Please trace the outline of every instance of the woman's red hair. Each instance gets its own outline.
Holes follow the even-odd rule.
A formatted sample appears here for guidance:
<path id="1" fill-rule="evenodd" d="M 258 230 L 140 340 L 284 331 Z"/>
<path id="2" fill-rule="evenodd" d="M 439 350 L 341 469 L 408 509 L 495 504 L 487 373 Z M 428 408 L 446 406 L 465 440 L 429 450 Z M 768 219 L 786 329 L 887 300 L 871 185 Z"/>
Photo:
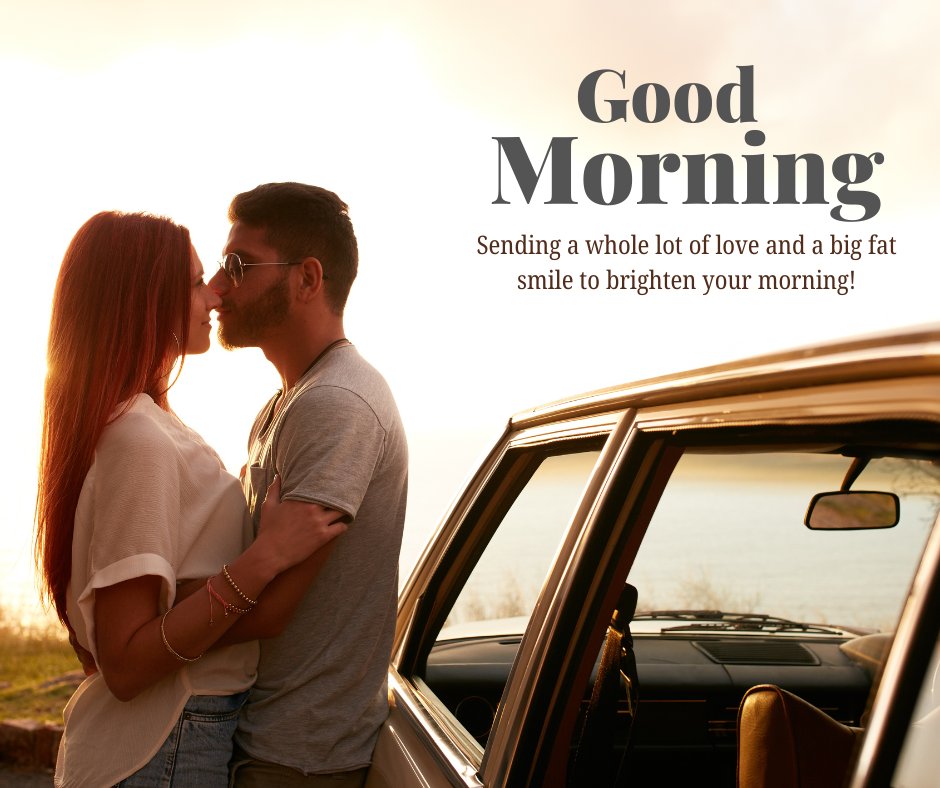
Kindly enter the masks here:
<path id="1" fill-rule="evenodd" d="M 66 593 L 71 576 L 71 548 L 77 502 L 103 429 L 135 395 L 147 392 L 161 408 L 167 409 L 167 376 L 173 360 L 187 345 L 190 307 L 192 247 L 188 230 L 165 218 L 142 214 L 103 212 L 92 217 L 79 229 L 65 253 L 54 292 L 48 343 L 37 509 L 36 555 L 44 601 L 52 602 L 60 619 L 66 624 Z"/>

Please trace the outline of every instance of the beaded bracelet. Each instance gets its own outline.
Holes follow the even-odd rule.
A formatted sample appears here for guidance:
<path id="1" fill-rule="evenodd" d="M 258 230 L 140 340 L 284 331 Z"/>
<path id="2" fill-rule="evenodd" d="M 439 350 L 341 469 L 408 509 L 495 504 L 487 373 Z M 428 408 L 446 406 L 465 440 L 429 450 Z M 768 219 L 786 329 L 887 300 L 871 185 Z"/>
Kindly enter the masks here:
<path id="1" fill-rule="evenodd" d="M 194 658 L 185 657 L 174 650 L 168 641 L 165 631 L 165 621 L 172 609 L 171 608 L 166 611 L 161 619 L 160 628 L 162 640 L 165 647 L 174 657 L 181 661 L 189 663 L 199 660 L 204 654 L 201 654 Z"/>
<path id="2" fill-rule="evenodd" d="M 242 614 L 250 612 L 252 608 L 241 608 L 225 600 L 213 587 L 211 583 L 211 578 L 207 578 L 206 586 L 208 594 L 222 605 L 226 617 L 231 613 Z M 210 603 L 210 624 L 212 623 L 211 618 L 211 600 Z"/>
<path id="3" fill-rule="evenodd" d="M 228 571 L 228 565 L 224 564 L 222 570 L 224 577 L 237 594 L 251 607 L 257 606 L 258 602 L 252 599 L 243 592 L 235 582 Z"/>

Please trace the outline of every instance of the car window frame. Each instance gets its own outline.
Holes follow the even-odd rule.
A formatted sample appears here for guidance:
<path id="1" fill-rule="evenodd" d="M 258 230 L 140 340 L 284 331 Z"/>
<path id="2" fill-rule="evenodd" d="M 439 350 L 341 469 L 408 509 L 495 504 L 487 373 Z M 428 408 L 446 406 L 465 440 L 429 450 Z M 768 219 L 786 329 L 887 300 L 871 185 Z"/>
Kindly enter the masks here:
<path id="1" fill-rule="evenodd" d="M 442 547 L 436 554 L 423 556 L 424 570 L 419 578 L 411 577 L 407 591 L 416 599 L 406 633 L 398 632 L 397 656 L 392 663 L 403 676 L 419 671 L 453 603 L 502 520 L 543 460 L 549 456 L 587 450 L 593 445 L 601 449 L 601 454 L 587 482 L 588 488 L 600 465 L 616 420 L 607 418 L 580 419 L 540 428 L 510 433 L 488 463 L 490 467 L 467 490 L 433 540 Z M 565 531 L 579 518 L 577 506 Z"/>
<path id="2" fill-rule="evenodd" d="M 621 414 L 603 414 L 518 430 L 508 429 L 443 522 L 402 593 L 392 664 L 394 683 L 410 719 L 425 731 L 424 742 L 436 751 L 436 759 L 455 784 L 467 784 L 469 770 L 481 772 L 485 751 L 465 730 L 418 675 L 453 602 L 508 509 L 545 457 L 595 447 L 602 450 L 579 501 L 589 497 L 597 484 L 594 480 L 604 467 L 611 438 L 621 420 Z M 581 505 L 580 501 L 565 531 L 580 530 Z"/>
<path id="3" fill-rule="evenodd" d="M 861 747 L 849 785 L 853 788 L 866 788 L 890 784 L 895 774 L 927 670 L 931 663 L 940 635 L 940 517 L 934 524 L 901 615 L 892 648 L 886 661 L 866 734 Z"/>
<path id="4" fill-rule="evenodd" d="M 607 624 L 599 611 L 613 609 L 619 592 L 612 583 L 617 562 L 609 559 L 610 554 L 635 555 L 645 529 L 633 526 L 648 521 L 679 455 L 668 451 L 662 436 L 652 436 L 635 427 L 636 410 L 625 411 L 618 429 L 609 442 L 609 461 L 594 495 L 583 500 L 584 515 L 580 530 L 569 532 L 566 561 L 556 563 L 546 581 L 545 603 L 532 619 L 520 645 L 480 768 L 486 785 L 551 785 L 551 776 L 563 773 L 579 705 L 564 702 L 569 686 L 586 686 L 595 659 L 583 656 L 590 651 L 596 656 Z M 577 598 L 578 603 L 564 603 Z M 536 676 L 534 683 L 527 676 Z"/>

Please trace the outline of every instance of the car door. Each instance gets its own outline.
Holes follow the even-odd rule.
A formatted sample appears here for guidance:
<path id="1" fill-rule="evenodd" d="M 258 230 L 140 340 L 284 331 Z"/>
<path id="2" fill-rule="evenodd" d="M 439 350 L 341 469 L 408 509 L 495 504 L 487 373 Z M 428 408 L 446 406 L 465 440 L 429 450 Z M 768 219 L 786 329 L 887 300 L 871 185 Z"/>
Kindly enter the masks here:
<path id="1" fill-rule="evenodd" d="M 614 458 L 611 435 L 623 433 L 630 419 L 623 412 L 507 431 L 452 510 L 424 555 L 402 594 L 395 650 L 389 674 L 390 716 L 380 734 L 367 786 L 374 788 L 420 785 L 494 785 L 484 768 L 485 755 L 501 726 L 505 679 L 525 637 L 529 619 L 547 593 L 546 578 L 557 561 L 563 563 Z M 517 699 L 527 691 L 524 681 L 513 690 Z"/>

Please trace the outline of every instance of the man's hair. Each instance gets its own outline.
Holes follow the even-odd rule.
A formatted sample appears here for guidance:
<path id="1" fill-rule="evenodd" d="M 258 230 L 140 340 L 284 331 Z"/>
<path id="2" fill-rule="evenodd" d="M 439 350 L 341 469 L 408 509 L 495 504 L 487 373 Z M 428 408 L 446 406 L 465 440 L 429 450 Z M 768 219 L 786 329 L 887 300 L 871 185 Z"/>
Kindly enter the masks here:
<path id="1" fill-rule="evenodd" d="M 325 278 L 324 286 L 328 303 L 336 314 L 342 315 L 348 295 L 358 270 L 358 246 L 346 203 L 331 191 L 315 186 L 293 182 L 263 184 L 237 195 L 229 205 L 228 218 L 233 223 L 237 221 L 249 226 L 264 229 L 268 243 L 290 262 L 311 256 L 320 260 Z"/>

